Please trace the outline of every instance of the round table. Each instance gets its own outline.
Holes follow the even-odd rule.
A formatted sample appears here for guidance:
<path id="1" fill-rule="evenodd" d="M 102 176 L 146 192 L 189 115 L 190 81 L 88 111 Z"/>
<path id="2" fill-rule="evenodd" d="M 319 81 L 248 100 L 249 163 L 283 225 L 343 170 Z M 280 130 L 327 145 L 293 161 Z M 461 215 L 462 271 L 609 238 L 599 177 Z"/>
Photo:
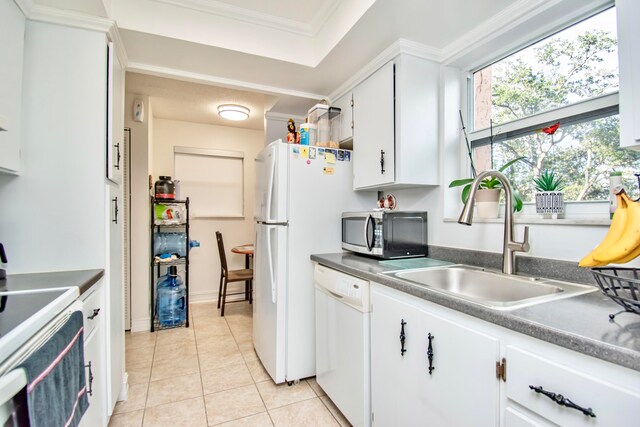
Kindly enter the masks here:
<path id="1" fill-rule="evenodd" d="M 234 247 L 231 250 L 232 253 L 240 254 L 244 254 L 245 256 L 245 268 L 250 268 L 250 259 L 254 254 L 254 245 L 252 244 L 244 244 L 246 245 L 242 245 Z"/>

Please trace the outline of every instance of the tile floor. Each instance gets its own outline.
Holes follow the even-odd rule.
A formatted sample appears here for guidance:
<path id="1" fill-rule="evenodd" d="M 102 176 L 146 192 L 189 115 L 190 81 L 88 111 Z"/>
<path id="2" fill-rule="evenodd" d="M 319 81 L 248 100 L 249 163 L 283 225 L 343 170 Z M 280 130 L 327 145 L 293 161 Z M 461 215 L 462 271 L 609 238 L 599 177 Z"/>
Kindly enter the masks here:
<path id="1" fill-rule="evenodd" d="M 190 327 L 147 333 L 126 333 L 126 367 L 129 377 L 129 399 L 125 402 L 117 402 L 109 427 L 130 426 L 134 427 L 189 426 L 256 426 L 350 426 L 312 377 L 292 386 L 275 385 L 261 364 L 253 348 L 251 307 L 247 302 L 226 305 L 225 317 L 221 317 L 214 303 L 190 305 Z"/>

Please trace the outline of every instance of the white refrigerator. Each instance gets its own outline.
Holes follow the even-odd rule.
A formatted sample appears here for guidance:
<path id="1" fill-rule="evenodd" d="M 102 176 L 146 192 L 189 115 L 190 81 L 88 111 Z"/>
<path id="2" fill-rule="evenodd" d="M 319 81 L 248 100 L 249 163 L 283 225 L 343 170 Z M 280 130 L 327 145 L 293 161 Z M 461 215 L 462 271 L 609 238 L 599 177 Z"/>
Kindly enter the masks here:
<path id="1" fill-rule="evenodd" d="M 312 253 L 341 252 L 341 215 L 342 211 L 369 210 L 375 206 L 376 192 L 353 192 L 352 151 L 283 143 L 279 139 L 265 147 L 256 158 L 255 220 L 256 232 L 254 268 L 253 335 L 254 347 L 264 367 L 276 383 L 289 382 L 315 375 L 315 314 Z"/>

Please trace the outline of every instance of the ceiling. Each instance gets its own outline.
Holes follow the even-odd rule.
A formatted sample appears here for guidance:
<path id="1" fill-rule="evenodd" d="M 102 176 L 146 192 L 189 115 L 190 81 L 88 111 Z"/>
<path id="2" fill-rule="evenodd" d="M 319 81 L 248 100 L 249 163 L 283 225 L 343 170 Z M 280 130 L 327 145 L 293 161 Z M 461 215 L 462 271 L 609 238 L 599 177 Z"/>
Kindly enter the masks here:
<path id="1" fill-rule="evenodd" d="M 386 48 L 401 39 L 409 41 L 436 60 L 441 60 L 470 43 L 469 36 L 482 25 L 492 24 L 490 31 L 524 5 L 530 8 L 542 4 L 543 0 L 216 0 L 33 0 L 36 6 L 42 8 L 54 7 L 84 14 L 104 17 L 116 21 L 127 55 L 127 69 L 138 74 L 127 73 L 127 90 L 152 95 L 154 115 L 210 124 L 220 119 L 211 114 L 211 106 L 235 98 L 257 112 L 261 110 L 301 115 L 318 100 L 333 94 Z M 262 129 L 262 112 L 259 119 L 253 117 L 239 126 Z"/>

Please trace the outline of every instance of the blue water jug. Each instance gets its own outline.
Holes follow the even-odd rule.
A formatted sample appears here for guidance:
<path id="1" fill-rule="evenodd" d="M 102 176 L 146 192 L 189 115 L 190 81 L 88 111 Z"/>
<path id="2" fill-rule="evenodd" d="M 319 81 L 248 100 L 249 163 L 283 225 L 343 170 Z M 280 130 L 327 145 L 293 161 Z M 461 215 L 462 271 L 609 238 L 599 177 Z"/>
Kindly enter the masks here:
<path id="1" fill-rule="evenodd" d="M 154 235 L 154 255 L 167 254 L 175 254 L 181 257 L 186 256 L 187 248 L 186 232 L 161 232 Z M 189 248 L 200 247 L 200 242 L 196 240 L 189 240 Z"/>
<path id="2" fill-rule="evenodd" d="M 158 282 L 157 291 L 157 309 L 158 319 L 162 327 L 170 327 L 182 325 L 186 320 L 186 288 L 183 283 L 182 279 L 177 275 L 177 266 L 170 266 L 166 275 L 162 276 Z"/>

